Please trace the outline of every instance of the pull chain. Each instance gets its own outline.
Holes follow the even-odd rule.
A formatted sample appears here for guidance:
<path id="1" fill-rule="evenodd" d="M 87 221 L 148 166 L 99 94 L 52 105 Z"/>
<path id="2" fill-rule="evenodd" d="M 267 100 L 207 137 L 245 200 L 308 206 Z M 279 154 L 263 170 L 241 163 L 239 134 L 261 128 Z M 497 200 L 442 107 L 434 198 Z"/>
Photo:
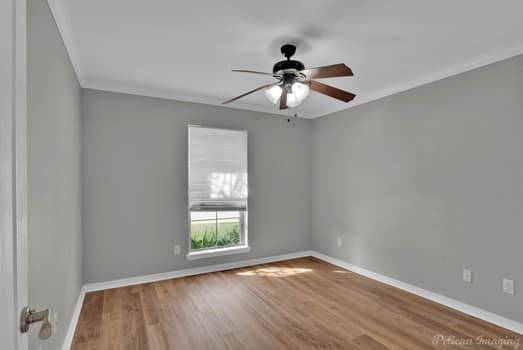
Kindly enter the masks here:
<path id="1" fill-rule="evenodd" d="M 294 117 L 294 119 L 298 119 L 299 115 L 298 117 L 297 109 L 296 107 L 292 107 L 287 109 L 287 116 L 288 114 L 287 122 L 289 123 L 293 120 L 290 118 Z M 292 116 L 291 113 L 291 108 L 293 108 L 294 113 Z"/>

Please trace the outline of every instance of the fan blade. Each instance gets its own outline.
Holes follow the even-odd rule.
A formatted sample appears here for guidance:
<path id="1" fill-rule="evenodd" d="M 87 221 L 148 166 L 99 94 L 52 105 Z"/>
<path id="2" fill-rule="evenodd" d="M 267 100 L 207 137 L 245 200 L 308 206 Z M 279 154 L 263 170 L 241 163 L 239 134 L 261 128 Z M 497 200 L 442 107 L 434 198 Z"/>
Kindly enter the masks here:
<path id="1" fill-rule="evenodd" d="M 246 73 L 257 74 L 262 75 L 273 76 L 273 73 L 260 72 L 251 70 L 231 70 L 234 72 L 239 72 Z"/>
<path id="2" fill-rule="evenodd" d="M 287 104 L 287 100 L 288 88 L 286 85 L 285 87 L 283 87 L 280 99 L 280 110 L 286 109 L 288 108 Z"/>
<path id="3" fill-rule="evenodd" d="M 243 97 L 253 93 L 279 84 L 281 82 L 277 82 L 273 83 L 267 84 L 252 90 L 233 98 L 222 103 L 223 104 L 227 104 L 234 101 L 239 99 Z"/>
<path id="4" fill-rule="evenodd" d="M 348 102 L 354 99 L 356 95 L 351 93 L 334 87 L 329 85 L 324 84 L 314 80 L 310 80 L 310 89 L 325 95 L 335 98 L 344 102 Z"/>
<path id="5" fill-rule="evenodd" d="M 299 72 L 303 73 L 310 79 L 326 78 L 348 76 L 353 76 L 352 70 L 344 64 L 340 63 L 341 64 L 336 64 L 332 65 L 313 68 L 306 69 Z"/>

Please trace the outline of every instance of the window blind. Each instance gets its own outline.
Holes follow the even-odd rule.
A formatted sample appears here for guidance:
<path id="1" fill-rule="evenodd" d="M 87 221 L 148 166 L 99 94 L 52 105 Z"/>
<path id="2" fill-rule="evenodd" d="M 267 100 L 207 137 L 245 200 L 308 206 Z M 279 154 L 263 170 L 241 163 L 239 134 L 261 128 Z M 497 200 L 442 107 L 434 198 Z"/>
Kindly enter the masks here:
<path id="1" fill-rule="evenodd" d="M 247 132 L 243 130 L 233 130 L 213 128 L 198 126 L 189 126 L 188 130 L 189 144 L 189 205 L 191 210 L 246 210 L 248 193 L 247 170 Z"/>

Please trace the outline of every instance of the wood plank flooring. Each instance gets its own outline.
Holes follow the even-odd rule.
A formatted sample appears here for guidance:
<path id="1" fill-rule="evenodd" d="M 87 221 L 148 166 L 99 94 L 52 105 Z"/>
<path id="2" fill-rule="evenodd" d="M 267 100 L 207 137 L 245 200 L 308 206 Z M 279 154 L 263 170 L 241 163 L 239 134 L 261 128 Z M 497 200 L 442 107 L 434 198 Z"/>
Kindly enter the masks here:
<path id="1" fill-rule="evenodd" d="M 85 298 L 72 346 L 74 350 L 97 349 L 265 349 L 356 349 L 360 350 L 387 349 L 515 349 L 518 344 L 523 350 L 523 338 L 517 334 L 424 299 L 313 258 L 301 258 L 276 263 L 89 293 Z M 479 335 L 486 341 L 490 340 L 491 344 L 477 344 Z M 433 338 L 440 335 L 447 341 L 441 340 L 436 345 Z M 505 342 L 502 348 L 492 342 Z"/>

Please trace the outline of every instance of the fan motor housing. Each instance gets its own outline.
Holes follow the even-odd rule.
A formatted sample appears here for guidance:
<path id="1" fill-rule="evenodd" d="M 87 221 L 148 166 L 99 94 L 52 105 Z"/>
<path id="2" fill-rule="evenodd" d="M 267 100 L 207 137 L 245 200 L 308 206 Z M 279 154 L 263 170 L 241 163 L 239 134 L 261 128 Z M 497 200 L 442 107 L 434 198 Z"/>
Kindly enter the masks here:
<path id="1" fill-rule="evenodd" d="M 277 62 L 273 67 L 273 73 L 275 74 L 282 71 L 286 71 L 291 70 L 300 71 L 304 69 L 305 69 L 305 67 L 303 63 L 299 61 L 293 60 L 284 60 Z"/>

